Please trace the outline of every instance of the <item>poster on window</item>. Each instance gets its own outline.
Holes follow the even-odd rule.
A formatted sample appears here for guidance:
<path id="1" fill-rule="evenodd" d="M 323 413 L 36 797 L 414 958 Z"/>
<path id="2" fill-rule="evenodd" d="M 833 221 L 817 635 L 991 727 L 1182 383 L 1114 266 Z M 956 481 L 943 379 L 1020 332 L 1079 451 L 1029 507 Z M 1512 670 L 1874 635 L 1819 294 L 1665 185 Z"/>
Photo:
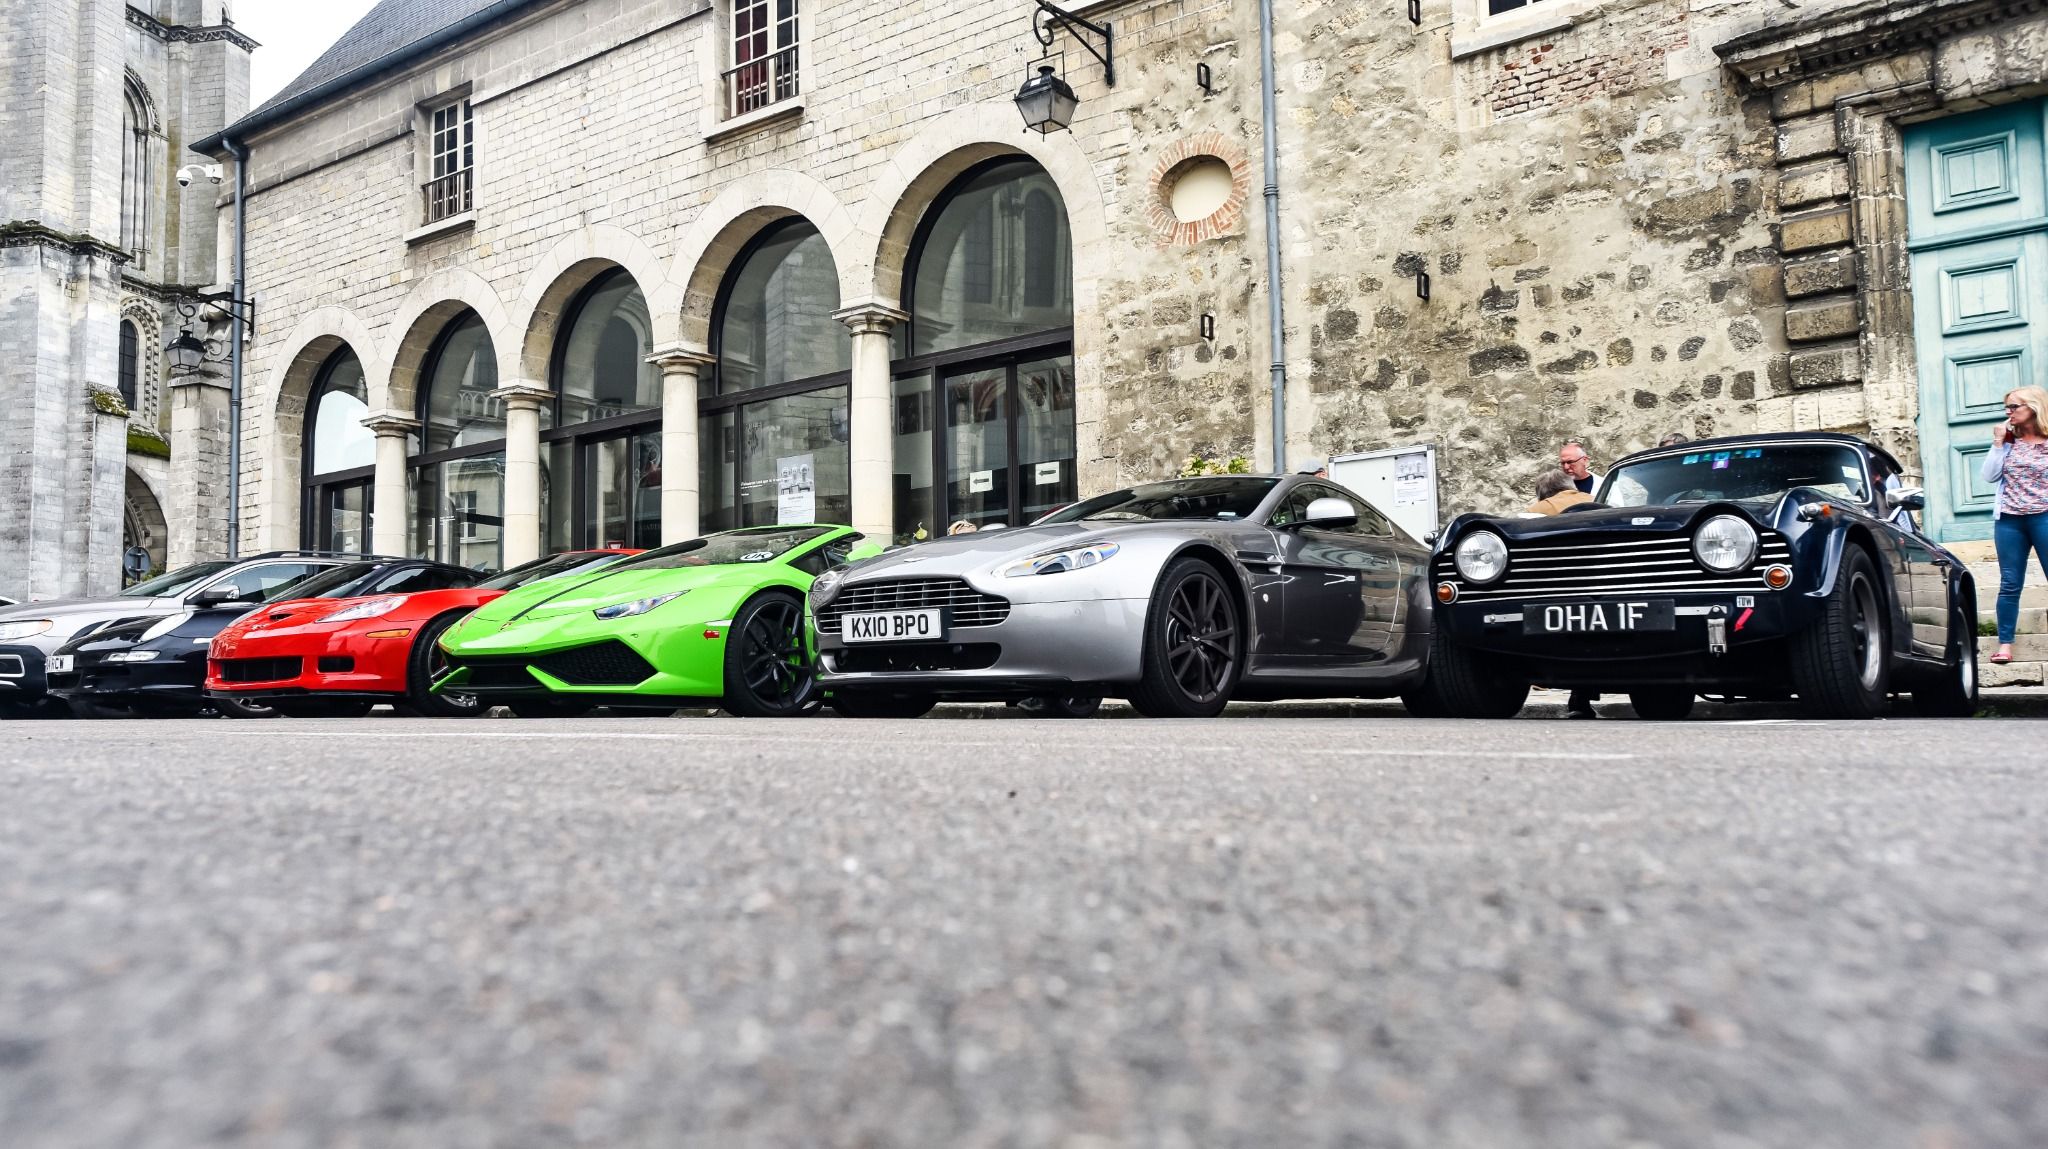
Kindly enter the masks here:
<path id="1" fill-rule="evenodd" d="M 807 524 L 816 520 L 816 496 L 814 455 L 807 453 L 783 458 L 777 460 L 778 501 L 777 525 Z"/>

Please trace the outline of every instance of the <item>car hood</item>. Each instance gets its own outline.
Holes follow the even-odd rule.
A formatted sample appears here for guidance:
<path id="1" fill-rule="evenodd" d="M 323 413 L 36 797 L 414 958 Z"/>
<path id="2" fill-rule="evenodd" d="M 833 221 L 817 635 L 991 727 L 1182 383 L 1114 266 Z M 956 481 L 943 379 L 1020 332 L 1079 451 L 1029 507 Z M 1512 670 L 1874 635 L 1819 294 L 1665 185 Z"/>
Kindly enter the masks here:
<path id="1" fill-rule="evenodd" d="M 80 653 L 104 653 L 141 644 L 153 645 L 166 638 L 181 640 L 212 636 L 244 616 L 246 608 L 223 608 L 169 612 L 147 617 L 131 618 L 101 628 L 66 644 L 64 651 Z M 144 635 L 157 628 L 162 629 L 145 643 Z"/>
<path id="2" fill-rule="evenodd" d="M 110 597 L 95 599 L 61 599 L 22 603 L 0 609 L 0 622 L 24 619 L 50 618 L 60 622 L 59 629 L 66 633 L 74 633 L 83 626 L 113 618 L 142 617 L 158 617 L 184 609 L 183 604 L 176 598 L 132 598 Z"/>
<path id="3" fill-rule="evenodd" d="M 965 574 L 1067 547 L 1178 528 L 1193 530 L 1220 525 L 1206 522 L 1155 521 L 1139 523 L 1059 523 L 943 537 L 887 552 L 859 563 L 848 576 L 848 581 L 866 581 L 879 578 L 919 578 Z"/>
<path id="4" fill-rule="evenodd" d="M 752 583 L 764 569 L 790 569 L 779 563 L 763 563 L 671 568 L 629 569 L 550 579 L 515 589 L 480 608 L 472 617 L 485 622 L 535 621 L 594 611 L 602 607 L 722 584 L 729 581 Z"/>

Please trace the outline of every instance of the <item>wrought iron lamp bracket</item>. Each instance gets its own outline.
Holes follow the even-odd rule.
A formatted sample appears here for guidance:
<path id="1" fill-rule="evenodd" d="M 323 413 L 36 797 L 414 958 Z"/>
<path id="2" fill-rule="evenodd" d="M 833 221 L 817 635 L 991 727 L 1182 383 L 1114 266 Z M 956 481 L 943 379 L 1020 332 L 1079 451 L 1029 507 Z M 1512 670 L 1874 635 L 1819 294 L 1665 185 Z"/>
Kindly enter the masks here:
<path id="1" fill-rule="evenodd" d="M 1054 43 L 1056 28 L 1063 28 L 1075 34 L 1076 38 L 1104 67 L 1105 84 L 1113 87 L 1115 83 L 1113 37 L 1112 26 L 1107 22 L 1098 24 L 1057 7 L 1047 0 L 1034 0 L 1037 8 L 1033 18 L 1033 29 L 1036 40 L 1049 49 Z M 1101 38 L 1102 46 L 1099 51 L 1084 33 L 1089 33 Z"/>
<path id="2" fill-rule="evenodd" d="M 238 299 L 230 292 L 202 292 L 177 299 L 177 310 L 187 320 L 198 318 L 203 310 L 210 310 L 225 318 L 231 319 L 238 316 L 243 320 L 247 334 L 253 336 L 255 329 L 255 305 L 253 300 Z"/>

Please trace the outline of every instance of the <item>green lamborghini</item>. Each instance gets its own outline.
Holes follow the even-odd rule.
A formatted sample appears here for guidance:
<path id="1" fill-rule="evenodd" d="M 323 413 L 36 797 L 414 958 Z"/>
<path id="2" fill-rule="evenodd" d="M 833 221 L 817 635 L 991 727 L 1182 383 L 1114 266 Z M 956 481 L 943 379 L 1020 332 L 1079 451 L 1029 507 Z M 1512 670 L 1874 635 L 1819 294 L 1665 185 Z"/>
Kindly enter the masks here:
<path id="1" fill-rule="evenodd" d="M 476 696 L 486 705 L 505 705 L 521 716 L 572 715 L 601 705 L 641 709 L 713 704 L 747 717 L 789 716 L 815 709 L 820 699 L 804 612 L 804 597 L 816 575 L 882 551 L 848 526 L 811 525 L 752 528 L 717 533 L 641 554 L 584 576 L 549 580 L 518 588 L 475 611 L 440 636 L 448 667 L 434 689 Z"/>

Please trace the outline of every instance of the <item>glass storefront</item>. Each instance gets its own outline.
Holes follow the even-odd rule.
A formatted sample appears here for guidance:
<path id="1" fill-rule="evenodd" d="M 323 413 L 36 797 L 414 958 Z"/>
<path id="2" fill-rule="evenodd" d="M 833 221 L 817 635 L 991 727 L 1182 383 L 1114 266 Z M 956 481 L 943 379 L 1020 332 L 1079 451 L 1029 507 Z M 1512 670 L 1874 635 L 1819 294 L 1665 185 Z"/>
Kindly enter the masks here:
<path id="1" fill-rule="evenodd" d="M 371 549 L 370 496 L 374 472 L 375 434 L 362 424 L 368 413 L 368 391 L 361 363 L 352 350 L 343 346 L 321 366 L 308 407 L 305 491 L 302 506 L 302 544 L 311 549 L 367 554 Z"/>
<path id="2" fill-rule="evenodd" d="M 502 565 L 506 415 L 504 401 L 493 394 L 498 385 L 495 352 L 482 320 L 472 312 L 456 318 L 442 332 L 426 360 L 419 406 L 422 431 L 415 439 L 409 472 L 412 554 L 471 567 L 495 568 Z"/>
<path id="3" fill-rule="evenodd" d="M 551 430 L 543 434 L 543 518 L 547 551 L 606 546 L 660 546 L 660 369 L 647 361 L 652 352 L 652 323 L 644 295 L 628 273 L 615 269 L 596 278 L 570 306 L 552 368 L 555 402 Z"/>
<path id="4" fill-rule="evenodd" d="M 413 504 L 418 510 L 414 523 L 413 554 L 473 568 L 498 568 L 502 566 L 505 455 L 502 448 L 414 468 L 411 472 Z"/>

